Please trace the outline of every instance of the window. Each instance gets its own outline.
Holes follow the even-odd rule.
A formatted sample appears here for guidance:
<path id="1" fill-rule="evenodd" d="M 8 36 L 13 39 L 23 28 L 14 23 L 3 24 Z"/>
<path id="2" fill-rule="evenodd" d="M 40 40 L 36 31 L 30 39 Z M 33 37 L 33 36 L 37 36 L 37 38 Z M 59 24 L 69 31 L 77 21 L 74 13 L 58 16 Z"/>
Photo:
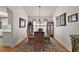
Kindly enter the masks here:
<path id="1" fill-rule="evenodd" d="M 41 23 L 41 24 L 37 22 L 34 20 L 33 23 L 33 34 L 36 30 L 37 32 L 39 28 L 42 28 L 45 33 L 46 36 L 47 34 L 47 21 L 46 20 L 42 22 Z"/>

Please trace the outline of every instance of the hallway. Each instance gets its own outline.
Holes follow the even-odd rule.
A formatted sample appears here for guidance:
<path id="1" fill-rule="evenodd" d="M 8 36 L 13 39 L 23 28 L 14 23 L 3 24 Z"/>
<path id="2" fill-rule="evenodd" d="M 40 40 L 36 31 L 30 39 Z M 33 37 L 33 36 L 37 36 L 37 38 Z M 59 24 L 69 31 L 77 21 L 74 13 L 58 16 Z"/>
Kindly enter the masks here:
<path id="1" fill-rule="evenodd" d="M 52 1 L 46 0 L 0 0 L 0 58 L 3 59 L 74 59 L 79 58 L 79 26 L 79 0 L 75 0 L 71 1 L 69 0 L 50 0 Z"/>
<path id="2" fill-rule="evenodd" d="M 27 43 L 23 43 L 19 45 L 21 46 L 14 47 L 22 41 L 25 37 L 34 36 L 34 33 L 39 31 L 39 30 L 43 32 L 44 32 L 44 38 L 46 36 L 51 37 L 53 37 L 57 40 L 55 40 L 52 38 L 51 43 L 52 44 L 48 44 L 46 45 L 45 43 L 45 48 L 44 46 L 45 51 L 72 51 L 74 50 L 79 51 L 79 41 L 74 42 L 76 41 L 73 40 L 79 39 L 79 14 L 78 16 L 79 12 L 79 6 L 5 6 L 7 7 L 3 6 L 0 6 L 0 13 L 1 11 L 0 16 L 0 37 L 2 37 L 2 39 L 0 39 L 0 47 L 2 44 L 1 51 L 10 51 L 8 50 L 12 51 L 33 51 L 33 50 L 32 46 L 31 46 Z M 65 50 L 65 48 L 67 49 L 69 50 Z M 77 39 L 72 39 L 75 38 Z M 59 41 L 60 43 L 57 42 Z M 63 45 L 64 47 L 61 46 Z M 30 46 L 31 48 L 29 49 Z M 39 38 L 38 40 L 40 40 Z M 11 47 L 13 48 L 10 48 Z M 24 47 L 24 50 L 23 49 Z"/>

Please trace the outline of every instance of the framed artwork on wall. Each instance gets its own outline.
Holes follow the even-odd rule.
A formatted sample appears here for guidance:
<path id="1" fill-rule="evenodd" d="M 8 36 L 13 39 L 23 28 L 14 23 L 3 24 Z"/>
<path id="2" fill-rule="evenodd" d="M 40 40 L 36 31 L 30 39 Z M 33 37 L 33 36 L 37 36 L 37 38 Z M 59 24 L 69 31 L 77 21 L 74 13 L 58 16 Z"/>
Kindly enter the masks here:
<path id="1" fill-rule="evenodd" d="M 0 22 L 0 30 L 2 26 L 2 22 Z"/>
<path id="2" fill-rule="evenodd" d="M 60 25 L 60 16 L 57 16 L 56 19 L 56 27 L 59 27 Z"/>
<path id="3" fill-rule="evenodd" d="M 26 20 L 22 18 L 19 18 L 19 28 L 25 28 L 26 26 Z"/>
<path id="4" fill-rule="evenodd" d="M 61 15 L 60 16 L 60 26 L 66 26 L 66 13 L 65 13 Z"/>
<path id="5" fill-rule="evenodd" d="M 74 22 L 78 21 L 78 13 L 75 13 L 75 14 L 68 16 L 68 22 Z"/>

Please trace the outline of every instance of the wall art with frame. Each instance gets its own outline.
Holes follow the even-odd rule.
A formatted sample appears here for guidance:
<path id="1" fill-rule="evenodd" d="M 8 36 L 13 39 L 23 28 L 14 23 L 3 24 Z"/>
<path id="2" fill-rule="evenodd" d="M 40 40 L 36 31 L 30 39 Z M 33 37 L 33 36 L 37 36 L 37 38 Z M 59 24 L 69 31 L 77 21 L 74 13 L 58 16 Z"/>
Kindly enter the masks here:
<path id="1" fill-rule="evenodd" d="M 78 13 L 74 13 L 76 14 L 73 14 L 69 16 L 68 17 L 68 22 L 77 22 L 78 20 Z"/>
<path id="2" fill-rule="evenodd" d="M 60 16 L 60 26 L 66 26 L 66 13 L 65 13 L 61 15 Z"/>
<path id="3" fill-rule="evenodd" d="M 25 28 L 26 26 L 26 20 L 22 18 L 19 18 L 19 28 Z"/>
<path id="4" fill-rule="evenodd" d="M 56 27 L 59 27 L 60 25 L 60 16 L 57 16 L 56 19 Z"/>

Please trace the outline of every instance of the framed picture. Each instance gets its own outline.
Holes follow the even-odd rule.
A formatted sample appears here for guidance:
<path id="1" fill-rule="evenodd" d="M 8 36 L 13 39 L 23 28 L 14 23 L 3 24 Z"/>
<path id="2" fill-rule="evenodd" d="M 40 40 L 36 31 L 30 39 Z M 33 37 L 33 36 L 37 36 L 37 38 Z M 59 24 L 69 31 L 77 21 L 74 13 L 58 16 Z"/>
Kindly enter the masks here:
<path id="1" fill-rule="evenodd" d="M 66 13 L 65 13 L 61 15 L 60 16 L 60 26 L 66 26 Z"/>
<path id="2" fill-rule="evenodd" d="M 22 18 L 19 18 L 19 28 L 22 28 L 26 27 L 26 20 Z"/>
<path id="3" fill-rule="evenodd" d="M 57 16 L 56 19 L 56 27 L 59 27 L 60 25 L 60 16 Z"/>
<path id="4" fill-rule="evenodd" d="M 78 14 L 77 13 L 69 16 L 68 17 L 68 22 L 74 22 L 78 21 Z"/>
<path id="5" fill-rule="evenodd" d="M 2 22 L 0 22 L 0 30 L 2 26 Z"/>

